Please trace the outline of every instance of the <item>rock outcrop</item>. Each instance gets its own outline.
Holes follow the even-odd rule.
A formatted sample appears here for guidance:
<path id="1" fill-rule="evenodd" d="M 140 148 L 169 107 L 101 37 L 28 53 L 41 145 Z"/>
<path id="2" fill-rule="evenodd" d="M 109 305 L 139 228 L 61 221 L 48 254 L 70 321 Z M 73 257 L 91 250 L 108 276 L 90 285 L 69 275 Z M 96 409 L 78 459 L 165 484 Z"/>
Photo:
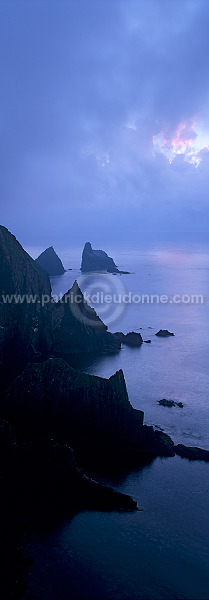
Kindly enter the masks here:
<path id="1" fill-rule="evenodd" d="M 66 357 L 71 354 L 82 354 L 86 353 L 93 354 L 104 354 L 117 352 L 121 347 L 120 340 L 111 333 L 107 331 L 107 327 L 97 315 L 94 309 L 89 306 L 84 297 L 76 281 L 75 281 L 72 287 L 63 297 L 60 301 L 52 306 L 54 344 L 53 346 L 55 355 Z"/>
<path id="2" fill-rule="evenodd" d="M 114 335 L 121 343 L 131 347 L 138 347 L 142 345 L 143 341 L 142 337 L 140 333 L 132 332 L 126 333 L 128 334 L 124 334 L 121 332 L 116 332 Z"/>
<path id="3" fill-rule="evenodd" d="M 174 445 L 174 450 L 176 454 L 177 454 L 183 458 L 186 458 L 190 460 L 201 460 L 207 462 L 209 462 L 209 451 L 198 447 L 189 447 L 183 445 L 183 444 L 179 444 L 175 446 Z"/>
<path id="4" fill-rule="evenodd" d="M 162 399 L 158 401 L 158 404 L 162 406 L 170 408 L 176 406 L 180 407 L 178 408 L 183 408 L 183 403 L 181 402 L 177 402 L 172 400 Z"/>
<path id="5" fill-rule="evenodd" d="M 36 260 L 36 261 L 49 275 L 50 276 L 58 276 L 64 274 L 65 270 L 62 263 L 60 258 L 58 256 L 53 247 L 51 246 L 41 253 Z"/>
<path id="6" fill-rule="evenodd" d="M 112 258 L 108 256 L 106 252 L 102 250 L 96 250 L 92 249 L 90 242 L 87 242 L 84 247 L 82 255 L 81 271 L 84 272 L 101 271 L 105 271 L 110 273 L 114 273 L 129 274 L 128 272 L 123 271 L 119 271 Z"/>
<path id="7" fill-rule="evenodd" d="M 165 337 L 174 336 L 174 333 L 169 332 L 168 330 L 164 330 L 160 329 L 155 335 L 159 337 Z"/>

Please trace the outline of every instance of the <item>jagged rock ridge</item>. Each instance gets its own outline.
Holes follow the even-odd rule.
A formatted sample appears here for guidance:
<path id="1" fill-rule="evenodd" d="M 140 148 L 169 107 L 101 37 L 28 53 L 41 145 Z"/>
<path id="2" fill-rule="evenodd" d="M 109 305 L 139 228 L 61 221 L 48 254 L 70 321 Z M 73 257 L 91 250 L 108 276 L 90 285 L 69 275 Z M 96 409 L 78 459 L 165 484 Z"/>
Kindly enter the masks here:
<path id="1" fill-rule="evenodd" d="M 89 375 L 72 368 L 62 359 L 49 359 L 43 363 L 38 364 L 34 363 L 28 365 L 22 375 L 17 378 L 11 386 L 6 399 L 7 416 L 17 427 L 22 433 L 30 436 L 39 432 L 39 436 L 50 435 L 73 446 L 84 440 L 91 442 L 100 443 L 101 439 L 113 444 L 117 443 L 124 444 L 128 442 L 135 443 L 139 440 L 140 429 L 143 424 L 143 412 L 134 410 L 129 401 L 123 373 L 121 369 L 108 379 Z"/>

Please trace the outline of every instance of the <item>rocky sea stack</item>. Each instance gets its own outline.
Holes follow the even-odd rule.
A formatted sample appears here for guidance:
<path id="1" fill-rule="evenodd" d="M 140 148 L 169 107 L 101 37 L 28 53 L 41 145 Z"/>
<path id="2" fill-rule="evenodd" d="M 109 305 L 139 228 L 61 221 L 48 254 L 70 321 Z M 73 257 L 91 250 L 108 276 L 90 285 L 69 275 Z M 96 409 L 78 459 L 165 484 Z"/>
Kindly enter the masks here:
<path id="1" fill-rule="evenodd" d="M 90 242 L 87 242 L 84 247 L 82 255 L 81 272 L 89 272 L 100 271 L 112 273 L 128 274 L 128 272 L 122 271 L 119 270 L 116 265 L 112 258 L 108 256 L 106 252 L 102 250 L 96 250 L 92 249 Z"/>
<path id="2" fill-rule="evenodd" d="M 36 260 L 36 261 L 49 275 L 50 276 L 57 276 L 61 275 L 65 273 L 65 270 L 61 261 L 61 260 L 56 253 L 53 247 L 51 246 L 41 253 Z"/>

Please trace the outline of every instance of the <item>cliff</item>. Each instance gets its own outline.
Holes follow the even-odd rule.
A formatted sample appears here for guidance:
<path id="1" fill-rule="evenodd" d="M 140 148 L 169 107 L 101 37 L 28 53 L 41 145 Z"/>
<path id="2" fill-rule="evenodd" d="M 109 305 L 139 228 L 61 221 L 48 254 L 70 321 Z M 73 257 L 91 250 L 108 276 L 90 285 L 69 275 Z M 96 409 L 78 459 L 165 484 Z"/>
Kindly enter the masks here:
<path id="1" fill-rule="evenodd" d="M 36 260 L 36 263 L 42 267 L 50 276 L 58 276 L 64 274 L 65 270 L 62 263 L 60 259 L 56 253 L 53 247 L 51 246 L 41 253 Z"/>
<path id="2" fill-rule="evenodd" d="M 117 455 L 129 457 L 130 463 L 134 455 L 138 461 L 143 454 L 154 456 L 160 455 L 173 456 L 172 442 L 170 438 L 160 432 L 154 431 L 152 427 L 143 426 L 143 412 L 133 409 L 129 401 L 124 378 L 122 370 L 108 379 L 98 377 L 79 372 L 71 367 L 63 359 L 50 359 L 43 363 L 28 365 L 23 374 L 14 381 L 6 395 L 5 404 L 5 417 L 15 424 L 18 433 L 21 439 L 39 437 L 46 435 L 53 438 L 62 443 L 67 443 L 83 455 L 92 450 L 94 454 L 101 453 L 111 456 Z"/>
<path id="3" fill-rule="evenodd" d="M 62 442 L 68 443 L 74 447 L 84 443 L 97 445 L 101 443 L 110 444 L 122 444 L 138 442 L 139 430 L 143 424 L 143 412 L 137 410 L 138 418 L 129 401 L 124 378 L 122 371 L 118 372 L 109 379 L 105 379 L 79 372 L 71 367 L 62 359 L 49 359 L 43 363 L 28 365 L 23 374 L 16 379 L 11 386 L 7 395 L 5 404 L 8 419 L 17 426 L 16 427 L 22 437 L 29 436 L 37 436 L 49 435 Z"/>
<path id="4" fill-rule="evenodd" d="M 0 356 L 1 374 L 4 375 L 9 367 L 10 377 L 29 361 L 49 354 L 52 344 L 52 318 L 50 304 L 42 306 L 42 297 L 51 297 L 51 288 L 48 275 L 27 253 L 12 234 L 4 227 L 0 225 Z"/>
<path id="5" fill-rule="evenodd" d="M 90 242 L 87 242 L 84 247 L 82 255 L 81 271 L 85 272 L 94 271 L 106 271 L 112 273 L 120 273 L 112 258 L 105 252 L 101 250 L 93 250 Z"/>
<path id="6" fill-rule="evenodd" d="M 64 356 L 76 353 L 105 353 L 119 350 L 121 345 L 111 333 L 107 332 L 107 328 L 85 301 L 76 283 L 74 285 L 59 303 L 55 304 L 51 296 L 51 287 L 48 273 L 35 261 L 29 256 L 16 239 L 5 227 L 0 226 L 0 379 L 2 386 L 11 380 L 25 367 L 28 362 L 42 360 L 54 354 Z M 81 297 L 81 303 L 77 304 L 74 298 L 79 293 Z M 67 302 L 68 293 L 73 301 Z"/>

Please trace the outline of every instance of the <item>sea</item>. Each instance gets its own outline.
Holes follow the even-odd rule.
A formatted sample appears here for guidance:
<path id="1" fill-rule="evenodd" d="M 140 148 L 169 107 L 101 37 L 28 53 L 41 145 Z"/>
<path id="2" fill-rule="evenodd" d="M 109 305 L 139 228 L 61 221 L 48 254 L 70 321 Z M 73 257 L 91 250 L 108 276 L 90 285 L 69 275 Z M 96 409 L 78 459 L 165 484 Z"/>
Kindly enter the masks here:
<path id="1" fill-rule="evenodd" d="M 157 458 L 142 468 L 116 475 L 110 470 L 101 480 L 113 486 L 119 491 L 129 494 L 137 500 L 141 512 L 125 513 L 90 511 L 82 511 L 50 530 L 35 531 L 27 550 L 35 558 L 28 577 L 28 589 L 24 599 L 45 600 L 209 600 L 209 464 L 201 461 L 193 462 L 176 456 L 172 458 Z M 67 271 L 63 276 L 51 278 L 53 297 L 57 300 L 70 289 L 75 279 L 97 313 L 108 326 L 109 331 L 140 332 L 144 341 L 151 340 L 137 348 L 123 347 L 119 353 L 85 361 L 79 367 L 87 373 L 107 378 L 121 368 L 124 372 L 129 398 L 133 407 L 144 411 L 144 422 L 170 435 L 174 442 L 209 449 L 209 246 L 205 244 L 158 244 L 127 249 L 105 248 L 114 259 L 119 269 L 131 273 L 119 275 L 100 273 L 82 275 L 80 269 L 82 248 L 56 249 Z M 175 334 L 164 339 L 154 335 L 162 328 Z M 173 400 L 176 404 L 171 407 L 159 405 L 161 399 Z M 29 252 L 35 257 L 41 249 L 29 248 Z"/>

